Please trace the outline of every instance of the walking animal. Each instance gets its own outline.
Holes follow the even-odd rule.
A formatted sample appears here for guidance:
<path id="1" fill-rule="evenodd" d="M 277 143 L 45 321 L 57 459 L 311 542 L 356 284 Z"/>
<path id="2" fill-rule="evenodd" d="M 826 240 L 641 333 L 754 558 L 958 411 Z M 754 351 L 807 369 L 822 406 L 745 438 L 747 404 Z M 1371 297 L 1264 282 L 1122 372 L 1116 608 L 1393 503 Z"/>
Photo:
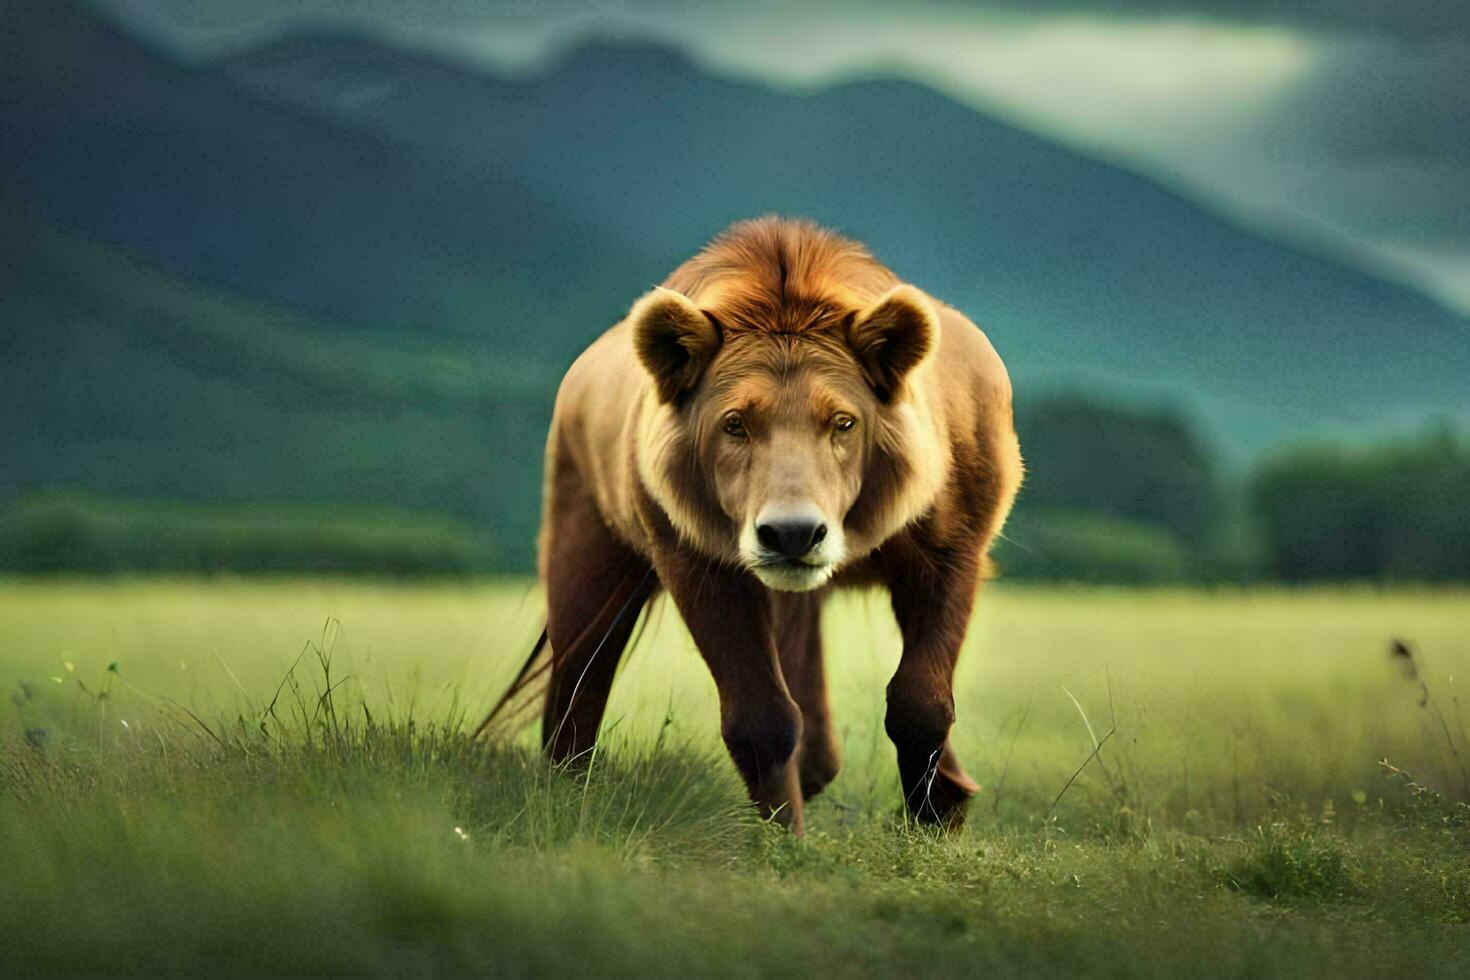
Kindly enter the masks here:
<path id="1" fill-rule="evenodd" d="M 768 217 L 735 224 L 677 269 L 577 358 L 560 386 L 547 446 L 540 565 L 549 604 L 547 633 L 486 725 L 538 676 L 546 683 L 541 739 L 553 760 L 578 758 L 594 745 L 616 669 L 642 606 L 659 590 L 669 593 L 719 689 L 722 737 L 758 808 L 801 833 L 804 802 L 834 778 L 840 762 L 826 691 L 819 611 L 834 587 L 886 586 L 904 640 L 900 663 L 887 689 L 886 730 L 895 745 L 905 803 L 918 819 L 954 825 L 978 787 L 959 764 L 948 738 L 955 716 L 951 680 L 990 548 L 1023 478 L 1006 368 L 983 332 L 961 313 L 900 280 L 859 244 L 808 222 Z"/>

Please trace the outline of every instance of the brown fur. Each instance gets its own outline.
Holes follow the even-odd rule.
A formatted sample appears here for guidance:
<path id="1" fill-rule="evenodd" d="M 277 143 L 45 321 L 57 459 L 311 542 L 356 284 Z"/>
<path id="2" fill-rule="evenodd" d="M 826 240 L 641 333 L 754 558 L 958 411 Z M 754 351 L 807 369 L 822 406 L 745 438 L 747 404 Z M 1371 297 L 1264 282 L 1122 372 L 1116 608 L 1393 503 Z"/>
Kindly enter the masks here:
<path id="1" fill-rule="evenodd" d="M 961 314 L 900 281 L 858 244 L 806 222 L 769 217 L 734 225 L 635 304 L 628 317 L 596 340 L 569 370 L 558 394 L 548 448 L 540 567 L 548 590 L 551 675 L 542 739 L 555 759 L 576 758 L 593 746 L 616 667 L 639 610 L 659 588 L 669 592 L 717 682 L 724 739 L 758 806 L 800 832 L 803 802 L 835 776 L 839 759 L 827 703 L 819 623 L 821 602 L 834 586 L 880 585 L 889 589 L 905 648 L 888 690 L 887 731 L 896 745 L 905 800 L 920 819 L 954 822 L 977 787 L 956 761 L 947 739 L 954 717 L 952 676 L 990 544 L 1003 522 L 1022 477 L 1006 371 L 984 334 Z M 827 534 L 807 555 L 792 560 L 770 553 L 759 533 L 792 513 Z"/>

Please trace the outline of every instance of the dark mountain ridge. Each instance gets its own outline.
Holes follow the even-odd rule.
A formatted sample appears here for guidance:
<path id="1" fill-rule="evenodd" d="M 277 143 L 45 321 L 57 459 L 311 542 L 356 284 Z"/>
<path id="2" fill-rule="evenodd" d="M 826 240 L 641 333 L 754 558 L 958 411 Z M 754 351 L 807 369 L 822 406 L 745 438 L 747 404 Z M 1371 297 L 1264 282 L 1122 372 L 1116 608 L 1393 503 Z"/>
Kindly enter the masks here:
<path id="1" fill-rule="evenodd" d="M 584 42 L 539 75 L 506 79 L 480 74 L 444 58 L 392 48 L 366 36 L 318 31 L 281 38 L 202 66 L 179 65 L 93 23 L 17 73 L 8 125 L 34 152 L 0 154 L 0 168 L 20 195 L 72 229 L 152 255 L 176 271 L 335 320 L 449 330 L 564 363 L 652 282 L 729 221 L 772 211 L 810 215 L 864 240 L 899 273 L 971 313 L 993 336 L 1020 381 L 1038 385 L 1082 377 L 1165 387 L 1203 413 L 1230 445 L 1247 450 L 1322 424 L 1371 426 L 1381 416 L 1462 411 L 1461 377 L 1470 372 L 1470 324 L 1411 291 L 1245 231 L 1149 181 L 984 116 L 914 83 L 871 79 L 799 95 L 704 75 L 686 57 L 656 45 Z"/>
<path id="2" fill-rule="evenodd" d="M 1136 175 L 1085 158 L 907 82 L 863 80 L 801 96 L 704 76 L 685 58 L 653 45 L 588 43 L 572 49 L 541 76 L 510 80 L 486 78 L 429 55 L 387 50 L 363 37 L 321 34 L 287 38 L 222 62 L 229 75 L 271 99 L 445 159 L 483 162 L 485 173 L 540 189 L 597 228 L 624 228 L 631 249 L 617 261 L 659 275 L 727 221 L 769 211 L 806 214 L 855 234 L 902 274 L 968 311 L 990 331 L 1022 380 L 1091 375 L 1174 386 L 1194 395 L 1221 420 L 1240 413 L 1244 427 L 1226 426 L 1228 438 L 1257 445 L 1326 421 L 1370 423 L 1385 412 L 1463 410 L 1461 385 L 1444 368 L 1470 369 L 1470 324 L 1416 293 L 1314 255 L 1261 238 Z"/>
<path id="3" fill-rule="evenodd" d="M 1469 416 L 1470 324 L 1414 292 L 1251 233 L 1142 178 L 986 117 L 914 83 L 873 79 L 800 95 L 705 75 L 686 57 L 654 45 L 583 43 L 538 75 L 503 79 L 358 35 L 317 32 L 286 37 L 205 65 L 181 64 L 66 6 L 25 8 L 0 60 L 0 177 L 10 281 L 0 295 L 8 361 L 2 366 L 8 466 L 0 491 L 58 484 L 189 499 L 287 497 L 377 500 L 451 512 L 492 526 L 516 562 L 530 552 L 542 433 L 559 372 L 635 298 L 729 221 L 773 211 L 810 216 L 863 240 L 897 272 L 974 316 L 1008 359 L 1022 405 L 1049 386 L 1097 385 L 1181 401 L 1237 456 L 1323 429 L 1363 432 L 1430 413 Z"/>

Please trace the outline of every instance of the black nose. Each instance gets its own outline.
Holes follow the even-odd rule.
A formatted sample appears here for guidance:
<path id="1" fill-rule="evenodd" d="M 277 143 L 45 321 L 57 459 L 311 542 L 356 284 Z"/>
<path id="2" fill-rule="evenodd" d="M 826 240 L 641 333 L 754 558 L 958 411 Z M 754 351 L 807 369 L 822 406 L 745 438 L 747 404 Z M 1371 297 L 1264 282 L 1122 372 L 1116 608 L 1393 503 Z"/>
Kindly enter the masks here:
<path id="1" fill-rule="evenodd" d="M 758 539 L 764 547 L 789 559 L 797 559 L 807 554 L 826 537 L 827 529 L 824 523 L 797 520 L 785 522 L 772 522 L 759 525 L 756 530 Z"/>

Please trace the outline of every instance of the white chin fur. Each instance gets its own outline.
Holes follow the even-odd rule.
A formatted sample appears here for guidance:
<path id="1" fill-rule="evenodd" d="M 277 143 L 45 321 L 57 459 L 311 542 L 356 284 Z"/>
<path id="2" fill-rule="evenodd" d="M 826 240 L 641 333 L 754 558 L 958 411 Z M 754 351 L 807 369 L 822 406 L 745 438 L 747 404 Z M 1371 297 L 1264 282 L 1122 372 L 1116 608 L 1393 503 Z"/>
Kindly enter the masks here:
<path id="1" fill-rule="evenodd" d="M 740 551 L 752 573 L 767 587 L 775 591 L 802 592 L 817 589 L 826 584 L 832 577 L 845 554 L 844 536 L 840 525 L 832 526 L 825 539 L 802 560 L 768 563 L 775 556 L 760 546 L 755 530 L 755 522 L 751 521 L 741 530 Z M 812 515 L 821 518 L 820 511 Z"/>
<path id="2" fill-rule="evenodd" d="M 815 566 L 795 563 L 759 566 L 751 570 L 764 585 L 773 590 L 789 592 L 802 592 L 816 589 L 826 584 L 833 574 L 834 566 L 830 565 Z"/>

